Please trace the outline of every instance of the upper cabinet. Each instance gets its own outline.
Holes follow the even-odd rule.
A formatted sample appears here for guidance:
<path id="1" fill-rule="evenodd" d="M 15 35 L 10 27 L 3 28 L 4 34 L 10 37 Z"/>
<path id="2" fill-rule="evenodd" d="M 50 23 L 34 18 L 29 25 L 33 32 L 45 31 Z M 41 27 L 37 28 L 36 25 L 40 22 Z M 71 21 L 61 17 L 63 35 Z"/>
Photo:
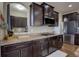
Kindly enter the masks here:
<path id="1" fill-rule="evenodd" d="M 43 10 L 44 16 L 44 24 L 46 24 L 56 26 L 58 25 L 58 15 L 59 13 L 55 11 L 54 12 L 54 7 L 46 3 L 44 3 L 41 4 L 43 7 L 44 12 Z"/>
<path id="2" fill-rule="evenodd" d="M 42 3 L 43 8 L 44 12 L 43 10 L 44 14 L 44 18 L 54 18 L 53 13 L 54 10 L 53 9 L 55 8 L 45 3 Z"/>
<path id="3" fill-rule="evenodd" d="M 43 25 L 43 10 L 42 6 L 35 3 L 32 3 L 30 6 L 30 14 L 31 24 L 29 25 L 38 26 Z"/>
<path id="4" fill-rule="evenodd" d="M 30 6 L 30 13 L 31 25 L 35 26 L 46 25 L 50 25 L 57 26 L 58 24 L 58 15 L 59 13 L 55 11 L 54 12 L 54 7 L 46 3 L 42 3 L 41 5 L 35 4 L 37 3 L 32 3 Z"/>

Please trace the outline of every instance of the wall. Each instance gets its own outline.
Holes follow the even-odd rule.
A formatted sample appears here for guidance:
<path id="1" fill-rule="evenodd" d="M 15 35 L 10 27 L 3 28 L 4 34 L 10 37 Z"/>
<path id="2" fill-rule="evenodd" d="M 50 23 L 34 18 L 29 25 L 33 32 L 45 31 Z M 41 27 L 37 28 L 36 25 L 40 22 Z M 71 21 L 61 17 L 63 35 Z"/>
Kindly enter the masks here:
<path id="1" fill-rule="evenodd" d="M 10 15 L 19 17 L 23 17 L 27 18 L 27 10 L 24 14 L 24 11 L 23 13 L 18 11 L 10 11 Z"/>
<path id="2" fill-rule="evenodd" d="M 78 12 L 79 14 L 79 9 L 71 11 L 63 13 L 62 12 L 63 16 L 65 14 L 76 12 Z"/>
<path id="3" fill-rule="evenodd" d="M 0 2 L 0 10 L 2 13 L 3 15 L 3 4 L 4 3 Z"/>
<path id="4" fill-rule="evenodd" d="M 2 28 L 0 28 L 0 40 L 2 40 L 4 35 L 4 32 Z M 4 3 L 0 2 L 0 14 L 4 15 L 3 14 L 3 4 Z"/>
<path id="5" fill-rule="evenodd" d="M 59 26 L 55 27 L 42 26 L 40 27 L 31 27 L 30 24 L 30 15 L 29 11 L 30 13 L 30 8 L 28 4 L 27 11 L 27 19 L 28 31 L 27 33 L 33 33 L 46 32 L 53 32 L 53 31 L 57 33 L 62 33 L 63 31 L 63 26 L 62 19 L 62 15 L 60 11 L 59 15 Z M 4 12 L 5 19 L 8 19 L 6 18 L 7 16 L 6 15 L 7 11 Z M 4 6 L 4 10 L 8 9 L 6 7 L 6 6 Z M 6 3 L 3 5 L 7 5 L 7 3 Z"/>

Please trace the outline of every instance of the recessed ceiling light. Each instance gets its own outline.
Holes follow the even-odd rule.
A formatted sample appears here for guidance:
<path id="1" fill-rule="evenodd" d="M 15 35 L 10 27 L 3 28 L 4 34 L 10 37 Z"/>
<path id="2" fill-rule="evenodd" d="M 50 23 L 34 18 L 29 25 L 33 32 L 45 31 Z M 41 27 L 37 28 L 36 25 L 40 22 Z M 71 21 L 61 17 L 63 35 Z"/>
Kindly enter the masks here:
<path id="1" fill-rule="evenodd" d="M 68 6 L 68 7 L 72 7 L 72 4 L 71 4 L 69 5 Z"/>
<path id="2" fill-rule="evenodd" d="M 25 10 L 25 7 L 24 6 L 20 4 L 16 4 L 15 7 L 19 10 Z"/>

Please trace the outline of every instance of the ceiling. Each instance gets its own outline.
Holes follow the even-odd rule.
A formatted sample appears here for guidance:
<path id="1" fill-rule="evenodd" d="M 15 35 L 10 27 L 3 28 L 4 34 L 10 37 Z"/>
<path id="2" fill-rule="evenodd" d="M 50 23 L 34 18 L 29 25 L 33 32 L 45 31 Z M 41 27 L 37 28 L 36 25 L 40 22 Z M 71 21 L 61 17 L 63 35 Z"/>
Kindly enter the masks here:
<path id="1" fill-rule="evenodd" d="M 53 5 L 51 6 L 55 7 L 55 9 L 56 11 L 64 13 L 72 11 L 77 10 L 79 9 L 79 2 L 45 2 L 49 4 L 49 5 Z M 22 3 L 27 6 L 28 5 L 32 3 L 30 2 L 26 2 L 28 3 L 24 2 Z M 70 4 L 72 4 L 72 7 L 70 8 L 67 6 Z M 43 2 L 36 2 L 37 4 L 41 4 Z"/>
<path id="2" fill-rule="evenodd" d="M 79 2 L 45 2 L 49 4 L 49 5 L 53 5 L 51 6 L 55 7 L 55 11 L 57 11 L 63 13 L 72 12 L 70 11 L 78 10 L 79 8 Z M 26 7 L 27 9 L 31 3 L 32 2 L 18 2 L 22 4 Z M 72 7 L 70 8 L 67 6 L 70 4 L 72 4 Z M 34 2 L 41 5 L 42 2 Z"/>
<path id="3" fill-rule="evenodd" d="M 49 4 L 55 7 L 55 11 L 56 10 L 60 12 L 67 13 L 65 12 L 70 12 L 76 10 L 78 10 L 79 8 L 79 2 L 51 2 L 49 3 L 48 1 L 48 5 Z M 69 5 L 72 4 L 72 7 L 68 7 L 68 5 Z"/>

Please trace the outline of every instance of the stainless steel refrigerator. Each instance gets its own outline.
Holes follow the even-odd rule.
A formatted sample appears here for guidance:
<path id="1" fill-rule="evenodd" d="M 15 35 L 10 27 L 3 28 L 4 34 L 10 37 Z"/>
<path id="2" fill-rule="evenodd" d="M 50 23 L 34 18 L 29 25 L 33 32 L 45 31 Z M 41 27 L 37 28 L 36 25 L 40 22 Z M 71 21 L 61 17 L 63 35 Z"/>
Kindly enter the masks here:
<path id="1" fill-rule="evenodd" d="M 68 22 L 64 22 L 64 42 L 72 44 L 74 44 L 74 35 L 77 31 L 77 22 L 75 21 L 66 21 Z"/>
<path id="2" fill-rule="evenodd" d="M 64 34 L 75 34 L 77 31 L 77 22 L 75 21 L 66 21 L 68 22 L 64 22 Z"/>

